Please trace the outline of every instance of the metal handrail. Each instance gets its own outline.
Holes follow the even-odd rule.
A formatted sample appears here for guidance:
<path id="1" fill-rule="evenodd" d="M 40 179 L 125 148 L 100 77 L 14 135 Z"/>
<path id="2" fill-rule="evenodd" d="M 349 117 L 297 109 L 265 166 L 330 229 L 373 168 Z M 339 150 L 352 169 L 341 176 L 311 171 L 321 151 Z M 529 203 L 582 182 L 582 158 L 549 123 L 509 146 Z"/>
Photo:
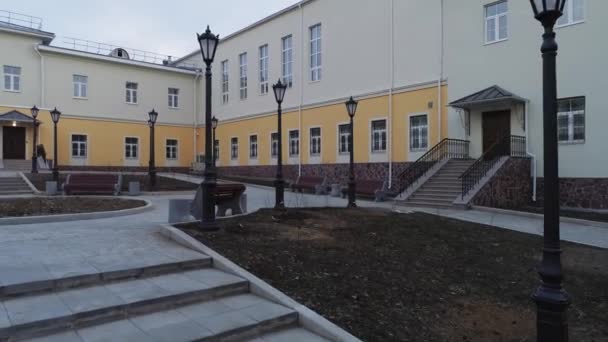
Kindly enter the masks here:
<path id="1" fill-rule="evenodd" d="M 0 21 L 3 22 L 14 25 L 31 28 L 32 29 L 41 30 L 43 21 L 42 18 L 28 15 L 9 11 L 4 10 L 0 10 Z"/>

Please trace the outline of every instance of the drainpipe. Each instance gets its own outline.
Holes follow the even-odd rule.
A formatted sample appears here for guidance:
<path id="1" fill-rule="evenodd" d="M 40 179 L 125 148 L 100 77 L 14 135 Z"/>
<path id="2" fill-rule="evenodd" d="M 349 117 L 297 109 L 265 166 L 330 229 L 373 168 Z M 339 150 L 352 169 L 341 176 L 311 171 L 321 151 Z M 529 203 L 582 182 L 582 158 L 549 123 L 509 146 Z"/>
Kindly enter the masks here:
<path id="1" fill-rule="evenodd" d="M 537 164 L 536 155 L 531 153 L 529 149 L 530 148 L 529 137 L 529 129 L 530 131 L 529 122 L 529 105 L 530 101 L 526 100 L 524 104 L 525 126 L 526 148 L 526 154 L 532 158 L 531 169 L 532 183 L 533 181 L 532 188 L 532 201 L 536 203 L 537 197 Z"/>
<path id="2" fill-rule="evenodd" d="M 388 146 L 388 157 L 389 161 L 388 170 L 388 188 L 390 189 L 392 185 L 393 157 L 392 145 L 393 135 L 392 128 L 393 106 L 394 73 L 394 0 L 391 0 L 390 9 L 390 13 L 389 56 L 389 71 L 390 75 L 389 77 L 390 81 L 389 92 L 388 117 L 387 128 L 389 133 Z"/>
<path id="3" fill-rule="evenodd" d="M 298 108 L 299 134 L 299 150 L 298 159 L 299 157 L 298 166 L 298 176 L 302 175 L 302 139 L 304 135 L 302 131 L 302 109 L 304 98 L 304 78 L 306 74 L 305 71 L 305 61 L 307 60 L 305 54 L 305 48 L 306 40 L 304 36 L 304 13 L 303 6 L 304 0 L 302 0 L 298 5 L 300 13 L 300 22 L 301 25 L 300 30 L 300 39 L 302 40 L 301 49 L 301 64 L 300 87 L 300 98 Z"/>
<path id="4" fill-rule="evenodd" d="M 443 14 L 444 0 L 440 0 L 440 10 L 439 8 L 440 26 L 440 71 L 437 85 L 438 91 L 438 110 L 438 142 L 442 141 L 441 137 L 442 129 L 442 83 L 444 71 L 444 19 Z"/>
<path id="5" fill-rule="evenodd" d="M 194 88 L 193 86 L 194 91 L 193 102 L 194 105 L 193 112 L 193 162 L 197 162 L 197 157 L 198 153 L 197 148 L 197 138 L 198 116 L 198 94 L 197 90 L 198 86 L 198 80 L 202 74 L 197 71 L 194 80 Z"/>

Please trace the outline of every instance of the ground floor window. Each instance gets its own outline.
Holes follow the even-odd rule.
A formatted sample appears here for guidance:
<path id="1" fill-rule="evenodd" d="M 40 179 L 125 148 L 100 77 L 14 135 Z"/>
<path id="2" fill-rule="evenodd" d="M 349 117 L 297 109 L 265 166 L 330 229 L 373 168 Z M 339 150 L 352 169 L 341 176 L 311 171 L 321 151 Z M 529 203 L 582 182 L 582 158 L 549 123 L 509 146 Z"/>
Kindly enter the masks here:
<path id="1" fill-rule="evenodd" d="M 289 131 L 289 153 L 290 157 L 300 156 L 299 155 L 299 130 L 291 130 L 293 131 Z"/>
<path id="2" fill-rule="evenodd" d="M 410 116 L 410 150 L 415 151 L 426 150 L 428 146 L 428 119 L 426 114 L 424 115 Z"/>
<path id="3" fill-rule="evenodd" d="M 238 138 L 234 137 L 232 138 L 231 139 L 231 159 L 234 160 L 238 159 Z"/>
<path id="4" fill-rule="evenodd" d="M 179 159 L 178 158 L 178 141 L 175 139 L 167 139 L 166 142 L 166 159 L 173 160 Z"/>
<path id="5" fill-rule="evenodd" d="M 342 124 L 338 126 L 339 142 L 339 153 L 342 154 L 346 154 L 350 153 L 351 149 L 351 129 L 350 124 Z"/>
<path id="6" fill-rule="evenodd" d="M 558 141 L 562 143 L 581 143 L 585 141 L 585 97 L 573 97 L 575 98 L 558 99 Z"/>
<path id="7" fill-rule="evenodd" d="M 219 160 L 219 151 L 220 153 L 219 146 L 219 140 L 215 140 L 214 143 L 214 157 L 216 161 Z"/>
<path id="8" fill-rule="evenodd" d="M 74 157 L 83 158 L 87 156 L 87 136 L 85 135 L 77 134 L 73 134 L 71 137 L 72 153 L 72 157 Z"/>
<path id="9" fill-rule="evenodd" d="M 139 139 L 136 137 L 126 137 L 125 140 L 125 158 L 128 159 L 138 159 L 138 145 Z"/>
<path id="10" fill-rule="evenodd" d="M 276 133 L 271 133 L 271 158 L 278 158 L 278 150 L 279 138 L 279 134 L 275 132 Z"/>
<path id="11" fill-rule="evenodd" d="M 321 154 L 321 128 L 317 127 L 313 128 L 310 128 L 310 154 L 314 156 L 317 156 Z"/>
<path id="12" fill-rule="evenodd" d="M 250 151 L 249 155 L 250 159 L 257 159 L 258 153 L 258 140 L 257 135 L 251 135 L 249 139 L 249 151 Z"/>
<path id="13" fill-rule="evenodd" d="M 380 120 L 375 120 L 371 122 L 371 152 L 385 152 L 387 148 L 387 128 L 386 119 Z"/>

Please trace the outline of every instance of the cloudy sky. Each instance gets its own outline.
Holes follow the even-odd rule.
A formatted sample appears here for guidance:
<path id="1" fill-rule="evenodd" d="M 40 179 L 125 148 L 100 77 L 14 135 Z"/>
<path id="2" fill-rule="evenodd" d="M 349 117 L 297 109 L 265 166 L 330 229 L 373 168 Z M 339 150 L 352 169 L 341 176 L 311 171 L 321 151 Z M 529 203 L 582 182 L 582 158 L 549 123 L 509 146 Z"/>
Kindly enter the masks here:
<path id="1" fill-rule="evenodd" d="M 43 30 L 55 33 L 58 41 L 63 37 L 70 37 L 100 42 L 179 57 L 191 52 L 197 48 L 195 32 L 202 32 L 208 23 L 214 32 L 224 36 L 299 1 L 295 0 L 121 0 L 20 0 L 18 1 L 1 1 L 0 10 L 22 13 L 43 18 Z"/>

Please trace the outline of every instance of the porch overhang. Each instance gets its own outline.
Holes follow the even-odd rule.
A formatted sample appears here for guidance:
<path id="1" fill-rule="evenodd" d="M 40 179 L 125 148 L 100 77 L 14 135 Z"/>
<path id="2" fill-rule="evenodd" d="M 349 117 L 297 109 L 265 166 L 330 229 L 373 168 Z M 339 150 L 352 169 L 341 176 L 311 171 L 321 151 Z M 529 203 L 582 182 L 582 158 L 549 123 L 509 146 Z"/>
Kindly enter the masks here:
<path id="1" fill-rule="evenodd" d="M 520 104 L 524 103 L 528 100 L 495 85 L 482 90 L 449 103 L 450 107 L 466 110 L 470 110 L 487 107 L 509 106 L 513 104 Z"/>
<path id="2" fill-rule="evenodd" d="M 33 125 L 33 121 L 32 117 L 26 115 L 18 111 L 14 110 L 3 114 L 0 114 L 0 123 L 8 122 L 11 123 L 18 123 L 22 125 Z M 40 120 L 36 120 L 36 124 L 38 125 L 40 124 Z"/>

